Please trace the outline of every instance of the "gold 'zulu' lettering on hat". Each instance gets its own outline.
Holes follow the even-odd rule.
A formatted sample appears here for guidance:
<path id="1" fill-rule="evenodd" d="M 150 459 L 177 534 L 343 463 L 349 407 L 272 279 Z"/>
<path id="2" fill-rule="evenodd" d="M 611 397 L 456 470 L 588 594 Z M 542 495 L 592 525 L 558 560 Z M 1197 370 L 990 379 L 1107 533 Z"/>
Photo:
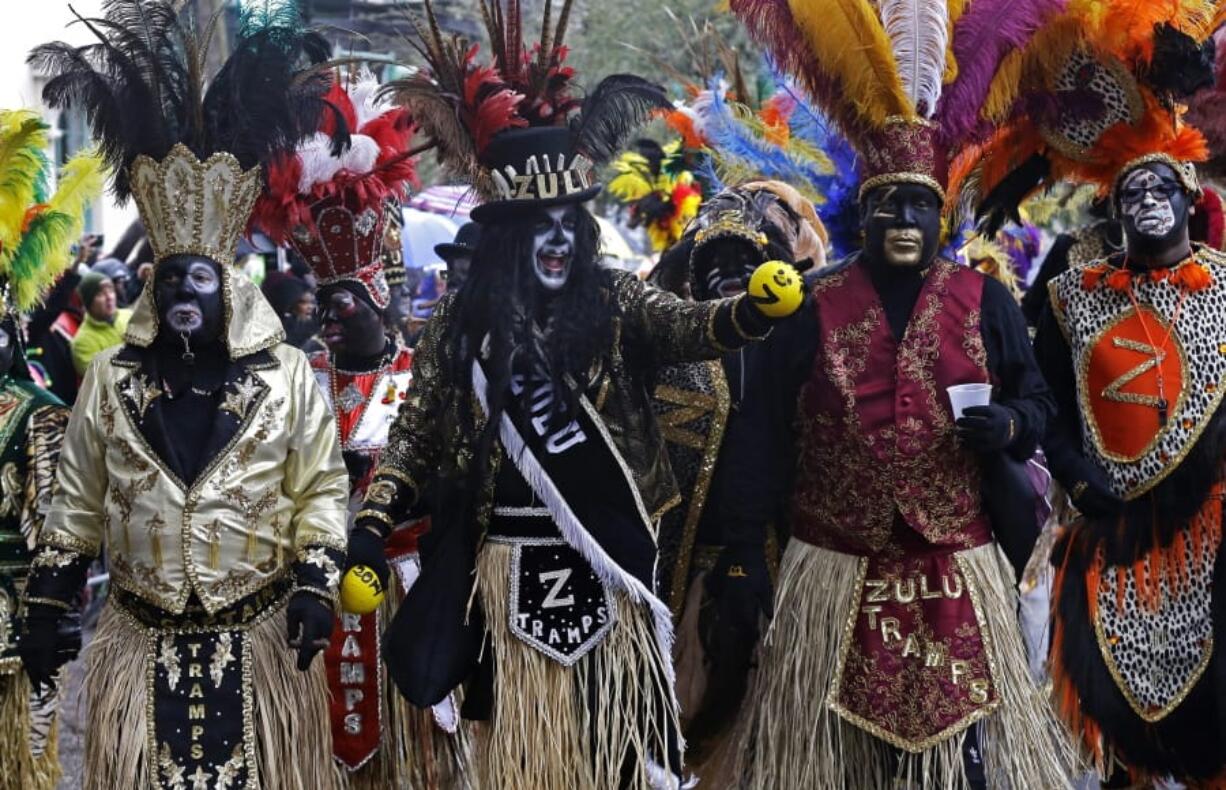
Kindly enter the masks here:
<path id="1" fill-rule="evenodd" d="M 491 169 L 490 174 L 500 200 L 549 200 L 566 197 L 580 193 L 592 186 L 593 163 L 581 154 L 574 155 L 567 164 L 565 154 L 558 154 L 555 159 L 550 156 L 537 154 L 527 157 L 522 173 L 512 165 L 506 165 L 499 169 Z"/>

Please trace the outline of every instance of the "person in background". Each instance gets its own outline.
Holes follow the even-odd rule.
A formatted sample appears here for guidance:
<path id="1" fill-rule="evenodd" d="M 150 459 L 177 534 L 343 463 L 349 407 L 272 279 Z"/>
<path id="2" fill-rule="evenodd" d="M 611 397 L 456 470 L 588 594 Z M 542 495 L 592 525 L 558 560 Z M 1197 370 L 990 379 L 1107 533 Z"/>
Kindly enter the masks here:
<path id="1" fill-rule="evenodd" d="M 389 304 L 385 312 L 385 323 L 401 340 L 408 341 L 412 298 L 416 282 L 411 282 L 404 258 L 402 233 L 403 229 L 403 214 L 398 202 L 386 210 L 387 223 L 384 233 L 383 247 L 380 257 L 389 291 Z"/>
<path id="2" fill-rule="evenodd" d="M 425 267 L 415 292 L 416 296 L 411 301 L 411 308 L 406 325 L 406 342 L 411 346 L 415 345 L 438 304 L 447 291 L 448 287 L 445 277 L 445 269 L 437 264 L 432 264 Z"/>
<path id="3" fill-rule="evenodd" d="M 260 289 L 280 318 L 286 334 L 285 342 L 309 354 L 326 350 L 317 336 L 319 329 L 316 297 L 313 288 L 303 279 L 289 272 L 273 272 L 267 276 Z"/>
<path id="4" fill-rule="evenodd" d="M 104 274 L 92 270 L 83 275 L 77 287 L 77 292 L 84 308 L 84 318 L 71 343 L 73 365 L 78 377 L 83 376 L 94 356 L 101 351 L 121 344 L 131 315 L 131 310 L 119 307 L 117 293 L 114 282 Z"/>
<path id="5" fill-rule="evenodd" d="M 132 303 L 133 297 L 138 295 L 143 282 L 132 276 L 133 272 L 123 261 L 117 258 L 104 258 L 91 266 L 90 270 L 101 274 L 110 279 L 114 287 L 117 306 L 121 308 L 126 308 Z"/>
<path id="6" fill-rule="evenodd" d="M 459 229 L 453 242 L 435 245 L 434 252 L 447 263 L 445 279 L 448 289 L 457 290 L 468 277 L 473 254 L 480 239 L 481 227 L 477 222 L 468 222 Z"/>
<path id="7" fill-rule="evenodd" d="M 68 406 L 75 400 L 77 389 L 77 376 L 73 362 L 71 344 L 84 318 L 84 311 L 77 290 L 80 278 L 74 267 L 64 273 L 48 294 L 41 306 L 32 312 L 27 327 L 29 363 L 40 371 L 45 386 Z"/>

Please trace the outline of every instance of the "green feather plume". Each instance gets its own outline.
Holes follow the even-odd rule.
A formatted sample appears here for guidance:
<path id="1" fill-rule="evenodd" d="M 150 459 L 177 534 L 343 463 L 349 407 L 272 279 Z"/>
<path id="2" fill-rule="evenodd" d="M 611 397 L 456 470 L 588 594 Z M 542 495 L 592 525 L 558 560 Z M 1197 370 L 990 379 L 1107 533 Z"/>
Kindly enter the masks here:
<path id="1" fill-rule="evenodd" d="M 13 249 L 20 243 L 27 210 L 45 199 L 48 167 L 46 152 L 49 142 L 47 126 L 34 112 L 20 110 L 16 111 L 0 111 L 0 254 Z"/>
<path id="2" fill-rule="evenodd" d="M 82 233 L 86 208 L 102 193 L 105 179 L 103 159 L 96 150 L 91 149 L 76 156 L 66 164 L 55 192 L 45 203 L 37 201 L 20 208 L 19 239 L 16 244 L 0 250 L 0 276 L 7 284 L 7 308 L 25 312 L 36 306 L 52 286 L 72 263 L 72 247 Z M 41 177 L 42 183 L 46 182 L 46 170 L 44 166 Z"/>

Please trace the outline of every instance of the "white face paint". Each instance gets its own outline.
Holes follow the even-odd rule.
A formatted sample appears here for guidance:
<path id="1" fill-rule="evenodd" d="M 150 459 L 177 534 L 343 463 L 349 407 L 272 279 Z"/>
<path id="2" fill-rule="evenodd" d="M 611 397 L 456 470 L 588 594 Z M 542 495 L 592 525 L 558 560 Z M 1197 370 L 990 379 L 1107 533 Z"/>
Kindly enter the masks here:
<path id="1" fill-rule="evenodd" d="M 1178 188 L 1178 184 L 1172 185 L 1147 168 L 1140 168 L 1126 176 L 1120 191 L 1120 207 L 1122 215 L 1130 219 L 1138 234 L 1153 238 L 1162 238 L 1172 231 L 1176 223 L 1175 212 L 1171 202 L 1171 187 Z"/>
<path id="2" fill-rule="evenodd" d="M 574 255 L 576 220 L 576 210 L 572 205 L 545 209 L 538 217 L 535 225 L 533 245 L 534 272 L 543 288 L 551 292 L 559 291 L 564 287 L 568 279 Z"/>

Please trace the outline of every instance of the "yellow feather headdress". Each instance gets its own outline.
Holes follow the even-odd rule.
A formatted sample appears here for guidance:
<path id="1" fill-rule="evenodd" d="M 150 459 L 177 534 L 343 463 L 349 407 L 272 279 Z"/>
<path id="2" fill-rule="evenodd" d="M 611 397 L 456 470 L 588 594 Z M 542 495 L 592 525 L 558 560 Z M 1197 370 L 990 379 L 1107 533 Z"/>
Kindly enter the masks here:
<path id="1" fill-rule="evenodd" d="M 51 168 L 45 152 L 49 143 L 47 125 L 33 112 L 22 110 L 0 110 L 0 279 L 3 283 L 3 310 L 25 312 L 35 307 L 54 283 L 72 263 L 71 248 L 82 232 L 86 207 L 101 194 L 104 183 L 102 158 L 95 150 L 80 154 L 66 164 L 54 193 L 48 193 Z"/>

